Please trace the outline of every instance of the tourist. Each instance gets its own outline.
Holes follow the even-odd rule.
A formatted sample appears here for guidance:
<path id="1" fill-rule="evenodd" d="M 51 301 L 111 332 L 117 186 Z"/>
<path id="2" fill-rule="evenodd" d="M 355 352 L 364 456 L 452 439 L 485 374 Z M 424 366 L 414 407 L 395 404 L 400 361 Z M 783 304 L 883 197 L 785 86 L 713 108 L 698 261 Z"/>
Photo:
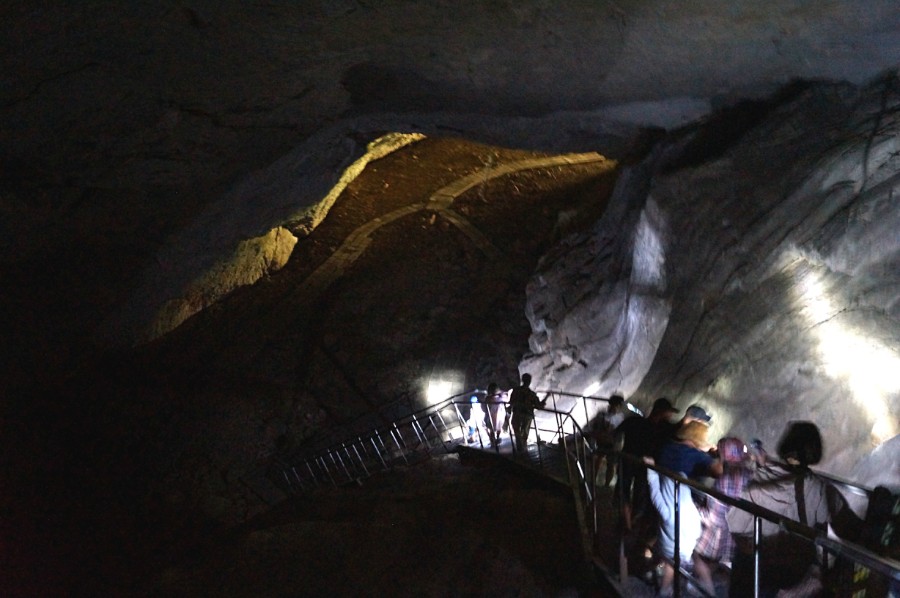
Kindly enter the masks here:
<path id="1" fill-rule="evenodd" d="M 711 595 L 716 594 L 712 576 L 712 563 L 723 563 L 730 565 L 734 555 L 734 546 L 726 519 L 730 506 L 710 497 L 705 510 L 701 512 L 702 531 L 693 556 L 694 570 L 704 590 Z M 727 437 L 719 440 L 717 447 L 718 455 L 723 467 L 723 473 L 715 480 L 714 489 L 730 497 L 739 497 L 744 488 L 752 477 L 751 458 L 745 451 L 745 446 L 742 440 L 732 437 Z"/>
<path id="2" fill-rule="evenodd" d="M 501 406 L 506 400 L 506 393 L 500 389 L 497 383 L 491 382 L 488 386 L 487 393 L 482 402 L 482 408 L 484 415 L 484 426 L 489 436 L 491 447 L 496 447 L 499 443 L 501 432 L 499 420 L 499 411 Z"/>
<path id="3" fill-rule="evenodd" d="M 478 417 L 474 415 L 475 406 L 478 401 L 478 396 L 473 394 L 469 399 L 459 404 L 459 414 L 466 427 L 466 442 L 472 445 L 476 440 L 475 435 L 478 430 Z"/>
<path id="4" fill-rule="evenodd" d="M 616 443 L 623 455 L 629 455 L 639 460 L 645 457 L 652 457 L 656 455 L 663 431 L 673 414 L 679 412 L 667 398 L 659 398 L 654 402 L 651 412 L 645 417 L 626 418 L 616 429 Z M 650 514 L 646 468 L 634 460 L 621 457 L 616 492 L 620 505 L 625 530 L 631 532 L 636 520 Z"/>
<path id="5" fill-rule="evenodd" d="M 682 419 L 669 423 L 665 426 L 663 441 L 660 446 L 666 442 L 676 440 L 679 431 L 692 422 L 700 422 L 707 426 L 711 424 L 712 416 L 701 406 L 697 404 L 693 404 L 686 409 Z"/>
<path id="6" fill-rule="evenodd" d="M 741 494 L 741 498 L 823 533 L 830 522 L 839 536 L 846 537 L 849 530 L 860 529 L 860 523 L 839 493 L 829 484 L 810 470 L 809 466 L 818 463 L 822 456 L 822 438 L 816 425 L 810 422 L 790 422 L 776 449 L 782 463 L 768 461 L 765 466 L 759 467 Z M 762 539 L 760 549 L 760 596 L 773 596 L 781 590 L 791 591 L 795 595 L 814 595 L 822 589 L 818 556 L 814 544 L 809 540 L 787 532 L 783 526 L 764 519 L 762 523 Z M 731 596 L 752 596 L 754 515 L 734 507 L 725 517 L 737 547 L 732 571 Z"/>
<path id="7" fill-rule="evenodd" d="M 676 439 L 665 444 L 660 451 L 657 463 L 660 467 L 696 481 L 706 477 L 719 477 L 723 469 L 720 461 L 714 459 L 708 454 L 709 444 L 707 438 L 708 426 L 700 421 L 692 421 L 679 429 Z M 646 472 L 652 501 L 660 516 L 658 549 L 663 559 L 663 575 L 660 584 L 660 595 L 665 596 L 671 595 L 673 589 L 674 569 L 671 563 L 675 557 L 675 481 L 667 476 L 662 476 L 652 469 Z M 679 556 L 682 562 L 688 562 L 694 558 L 694 548 L 701 534 L 701 518 L 690 487 L 685 484 L 679 484 L 679 536 Z"/>
<path id="8" fill-rule="evenodd" d="M 609 487 L 615 474 L 616 467 L 615 448 L 616 430 L 632 412 L 627 408 L 625 400 L 621 395 L 612 395 L 607 402 L 607 409 L 596 416 L 589 427 L 589 431 L 593 452 L 593 458 L 594 472 L 599 473 L 604 461 L 606 462 L 604 485 Z"/>
<path id="9" fill-rule="evenodd" d="M 521 454 L 525 454 L 527 447 L 527 442 L 531 426 L 534 419 L 534 409 L 545 407 L 546 399 L 542 402 L 530 387 L 532 379 L 531 374 L 523 373 L 521 379 L 521 385 L 514 388 L 510 396 L 508 408 L 512 413 L 512 432 L 516 450 Z"/>

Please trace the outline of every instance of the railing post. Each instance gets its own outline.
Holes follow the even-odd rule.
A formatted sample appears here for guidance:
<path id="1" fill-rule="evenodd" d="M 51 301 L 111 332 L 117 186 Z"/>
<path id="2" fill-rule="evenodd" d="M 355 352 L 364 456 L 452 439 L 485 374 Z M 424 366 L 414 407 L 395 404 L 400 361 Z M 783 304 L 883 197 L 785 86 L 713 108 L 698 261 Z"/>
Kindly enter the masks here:
<path id="1" fill-rule="evenodd" d="M 428 421 L 432 430 L 434 430 L 436 434 L 438 439 L 443 446 L 443 440 L 441 432 L 435 423 L 434 415 L 428 415 Z M 427 434 L 426 437 L 427 440 Z"/>
<path id="2" fill-rule="evenodd" d="M 760 545 L 762 533 L 762 520 L 758 515 L 754 515 L 753 550 L 753 594 L 754 598 L 758 598 L 760 590 Z"/>
<path id="3" fill-rule="evenodd" d="M 680 598 L 681 593 L 680 588 L 681 573 L 680 544 L 680 484 L 678 480 L 673 480 L 674 484 L 674 551 L 673 558 L 674 566 L 673 589 L 675 598 Z"/>
<path id="4" fill-rule="evenodd" d="M 619 541 L 619 568 L 620 580 L 624 580 L 628 579 L 628 562 L 625 547 L 625 542 L 626 530 L 624 522 L 624 489 L 621 480 L 621 474 L 623 465 L 621 452 L 616 452 L 617 474 L 617 483 L 614 492 L 618 500 L 616 514 L 617 528 L 620 534 Z M 644 474 L 646 477 L 646 470 Z"/>
<path id="5" fill-rule="evenodd" d="M 430 454 L 430 450 L 424 430 L 419 423 L 417 418 L 412 414 L 412 421 L 411 426 L 419 441 L 424 447 L 426 452 Z"/>
<path id="6" fill-rule="evenodd" d="M 380 436 L 376 433 L 374 436 L 370 437 L 370 441 L 374 449 L 375 454 L 378 458 L 382 465 L 385 470 L 389 468 L 388 467 L 382 455 L 378 445 L 375 440 L 376 437 L 378 437 L 380 443 Z"/>
<path id="7" fill-rule="evenodd" d="M 291 470 L 299 485 L 301 489 L 301 490 L 305 490 L 306 485 L 304 484 L 302 479 L 299 475 L 296 467 L 291 467 Z"/>
<path id="8" fill-rule="evenodd" d="M 331 451 L 330 454 L 333 463 L 337 466 L 338 462 L 344 470 L 348 480 L 353 479 L 353 477 L 350 472 L 346 464 L 341 456 L 340 452 L 336 451 Z"/>
<path id="9" fill-rule="evenodd" d="M 318 486 L 320 482 L 313 469 L 309 461 L 307 459 L 306 464 L 306 465 L 315 486 Z"/>
<path id="10" fill-rule="evenodd" d="M 394 421 L 393 426 L 394 430 L 391 430 L 391 435 L 397 447 L 404 462 L 408 464 L 408 460 L 405 453 L 406 453 L 405 442 L 396 423 Z M 401 445 L 401 441 L 404 443 Z"/>
<path id="11" fill-rule="evenodd" d="M 459 426 L 461 435 L 461 439 L 462 439 L 464 443 L 468 436 L 467 422 L 463 417 L 458 405 L 454 400 L 453 406 L 457 415 L 457 422 Z M 470 417 L 472 416 L 471 409 L 471 402 L 468 404 L 470 405 L 469 409 Z"/>
<path id="12" fill-rule="evenodd" d="M 326 474 L 334 486 L 336 487 L 337 483 L 328 467 L 327 462 L 323 456 L 316 460 L 320 467 Z"/>
<path id="13" fill-rule="evenodd" d="M 598 498 L 597 475 L 596 466 L 594 457 L 591 454 L 591 471 L 593 492 L 595 499 L 592 504 L 593 518 L 593 525 L 592 534 L 596 544 L 596 538 L 598 534 L 599 526 Z"/>
<path id="14" fill-rule="evenodd" d="M 358 450 L 362 452 L 362 458 L 369 462 L 375 461 L 369 453 L 368 442 L 359 435 L 356 439 L 355 444 L 359 446 Z"/>
<path id="15" fill-rule="evenodd" d="M 379 456 L 382 460 L 382 463 L 385 463 L 385 467 L 388 467 L 383 457 L 387 454 L 389 458 L 389 449 L 384 441 L 380 432 L 376 430 L 373 436 L 373 444 L 377 438 L 376 449 L 378 452 Z M 390 430 L 387 431 L 390 433 Z"/>
<path id="16" fill-rule="evenodd" d="M 440 434 L 442 444 L 446 444 L 442 437 L 444 433 L 449 431 L 447 424 L 441 413 L 442 410 L 437 410 L 435 413 L 436 416 L 441 425 L 440 429 L 436 428 Z"/>
<path id="17" fill-rule="evenodd" d="M 361 455 L 355 444 L 352 447 L 360 464 L 362 468 L 365 473 L 366 477 L 370 477 L 370 472 L 366 466 L 364 460 Z"/>

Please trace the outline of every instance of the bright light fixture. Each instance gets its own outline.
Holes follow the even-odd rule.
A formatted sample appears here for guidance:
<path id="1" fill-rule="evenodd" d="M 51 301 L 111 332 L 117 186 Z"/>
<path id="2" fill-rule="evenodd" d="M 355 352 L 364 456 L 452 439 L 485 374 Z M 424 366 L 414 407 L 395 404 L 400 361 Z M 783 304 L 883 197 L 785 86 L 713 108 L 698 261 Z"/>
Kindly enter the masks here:
<path id="1" fill-rule="evenodd" d="M 433 379 L 428 381 L 426 392 L 426 400 L 429 405 L 436 404 L 452 396 L 453 383 L 451 381 L 443 379 Z"/>

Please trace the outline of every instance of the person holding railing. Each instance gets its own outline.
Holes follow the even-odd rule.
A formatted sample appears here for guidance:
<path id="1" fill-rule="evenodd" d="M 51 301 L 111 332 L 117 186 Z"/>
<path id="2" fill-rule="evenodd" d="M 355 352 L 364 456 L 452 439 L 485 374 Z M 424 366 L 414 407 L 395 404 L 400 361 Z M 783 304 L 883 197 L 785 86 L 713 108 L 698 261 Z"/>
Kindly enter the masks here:
<path id="1" fill-rule="evenodd" d="M 824 533 L 828 524 L 832 523 L 839 536 L 846 537 L 848 529 L 853 527 L 855 517 L 846 502 L 833 486 L 809 470 L 809 466 L 818 463 L 822 456 L 822 440 L 818 428 L 811 422 L 790 422 L 776 449 L 782 463 L 770 462 L 764 467 L 758 468 L 754 477 L 741 494 L 741 498 Z M 815 544 L 810 540 L 788 532 L 779 524 L 762 520 L 762 538 L 759 550 L 760 572 L 760 596 L 816 596 L 822 592 L 821 571 Z M 751 596 L 753 591 L 753 549 L 754 515 L 738 508 L 732 508 L 726 519 L 737 546 L 730 586 L 730 597 Z"/>
<path id="2" fill-rule="evenodd" d="M 721 475 L 723 470 L 721 462 L 709 455 L 708 425 L 701 421 L 693 421 L 679 428 L 676 439 L 665 444 L 660 451 L 657 465 L 685 477 L 697 480 Z M 675 560 L 675 538 L 676 520 L 675 497 L 676 485 L 674 480 L 666 476 L 661 476 L 654 470 L 648 469 L 647 473 L 651 499 L 660 516 L 658 546 L 663 558 L 663 574 L 659 590 L 659 596 L 669 596 L 673 593 L 674 568 L 671 562 Z M 678 531 L 679 557 L 682 562 L 690 562 L 695 556 L 694 549 L 701 534 L 701 519 L 699 510 L 695 504 L 690 486 L 678 483 Z M 649 464 L 653 464 L 653 459 L 645 459 Z"/>
<path id="3" fill-rule="evenodd" d="M 604 486 L 609 486 L 614 478 L 616 469 L 616 430 L 630 412 L 625 405 L 625 399 L 620 395 L 612 395 L 607 402 L 607 410 L 599 413 L 589 422 L 585 429 L 586 436 L 589 438 L 593 456 L 593 470 L 596 476 L 600 475 L 601 468 L 605 462 Z M 636 413 L 631 415 L 638 417 Z"/>
<path id="4" fill-rule="evenodd" d="M 705 510 L 701 511 L 702 531 L 694 552 L 694 571 L 704 590 L 711 595 L 716 594 L 712 573 L 712 563 L 732 563 L 735 549 L 726 519 L 731 506 L 710 497 Z M 755 453 L 752 458 L 745 450 L 745 446 L 742 440 L 732 437 L 719 439 L 717 446 L 717 453 L 723 465 L 723 473 L 715 480 L 714 489 L 730 497 L 738 497 L 752 477 L 753 473 L 752 465 L 758 459 L 763 459 L 763 454 Z"/>
<path id="5" fill-rule="evenodd" d="M 638 458 L 653 457 L 657 455 L 661 440 L 673 414 L 679 412 L 668 399 L 661 397 L 655 401 L 649 414 L 645 417 L 628 417 L 615 429 L 615 442 L 621 452 Z M 647 484 L 646 467 L 629 459 L 620 459 L 616 495 L 620 501 L 623 523 L 626 531 L 631 533 L 635 521 L 652 511 Z"/>
<path id="6" fill-rule="evenodd" d="M 542 402 L 530 387 L 532 377 L 528 372 L 521 375 L 521 384 L 513 389 L 510 396 L 508 408 L 511 410 L 513 435 L 517 452 L 525 455 L 530 430 L 534 417 L 534 409 L 545 407 L 546 399 Z"/>

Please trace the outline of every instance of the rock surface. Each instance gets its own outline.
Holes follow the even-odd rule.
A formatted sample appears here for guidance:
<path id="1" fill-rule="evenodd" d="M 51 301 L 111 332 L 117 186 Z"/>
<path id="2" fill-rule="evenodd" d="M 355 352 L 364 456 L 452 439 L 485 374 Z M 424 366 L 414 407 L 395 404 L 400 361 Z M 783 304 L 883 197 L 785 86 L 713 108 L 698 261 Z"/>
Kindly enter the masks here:
<path id="1" fill-rule="evenodd" d="M 900 6 L 895 0 L 730 2 L 716 0 L 575 2 L 387 2 L 249 3 L 220 1 L 38 4 L 15 0 L 0 7 L 0 313 L 5 487 L 17 490 L 2 496 L 3 586 L 35 595 L 62 594 L 72 578 L 106 579 L 110 571 L 146 579 L 178 540 L 242 522 L 268 507 L 264 471 L 273 456 L 293 453 L 308 439 L 386 405 L 409 407 L 421 400 L 421 381 L 448 369 L 465 372 L 466 384 L 513 383 L 531 330 L 533 355 L 523 366 L 577 393 L 599 381 L 632 393 L 642 405 L 664 392 L 684 403 L 701 398 L 717 412 L 716 427 L 761 436 L 770 447 L 787 417 L 815 418 L 835 440 L 825 451 L 840 472 L 897 426 L 897 327 L 894 89 L 823 85 L 772 101 L 767 96 L 795 78 L 864 81 L 900 63 Z M 420 211 L 379 231 L 364 259 L 315 304 L 294 291 L 356 228 L 508 158 L 596 150 L 627 165 L 609 210 L 591 235 L 563 239 L 534 279 L 526 312 L 524 288 L 539 256 L 568 231 L 582 231 L 605 209 L 613 178 L 582 170 L 545 169 L 481 186 L 462 200 L 459 213 L 484 234 L 495 233 L 511 261 L 499 268 L 453 221 Z M 427 134 L 439 149 L 426 161 L 420 151 L 397 151 L 352 181 L 332 205 L 328 196 L 372 141 L 391 132 Z M 678 131 L 645 162 L 633 163 L 663 132 L 689 124 L 716 108 L 727 108 L 711 126 Z M 897 461 L 895 441 L 883 445 L 863 465 L 879 482 Z M 458 152 L 440 149 L 447 136 L 475 140 Z M 762 101 L 754 110 L 727 110 L 744 97 Z M 172 330 L 135 353 L 124 348 Z"/>
<path id="2" fill-rule="evenodd" d="M 13 284 L 29 287 L 8 300 L 3 323 L 19 349 L 8 358 L 26 372 L 47 353 L 45 342 L 59 347 L 52 358 L 63 366 L 113 313 L 131 313 L 123 325 L 146 326 L 147 315 L 127 305 L 157 260 L 185 247 L 182 235 L 200 224 L 207 241 L 200 255 L 176 254 L 175 273 L 152 289 L 165 300 L 185 300 L 197 309 L 205 300 L 185 291 L 184 274 L 199 276 L 234 252 L 238 243 L 286 223 L 277 220 L 245 229 L 206 218 L 226 206 L 235 189 L 300 147 L 308 163 L 329 155 L 311 173 L 283 182 L 287 188 L 333 180 L 371 138 L 354 140 L 352 134 L 372 132 L 364 121 L 344 127 L 350 136 L 332 134 L 345 120 L 386 113 L 403 116 L 384 119 L 382 132 L 434 126 L 489 143 L 547 151 L 600 151 L 613 158 L 621 156 L 596 133 L 612 123 L 669 128 L 682 125 L 735 98 L 764 96 L 794 78 L 835 78 L 860 83 L 900 62 L 899 8 L 893 0 L 831 1 L 825 5 L 793 0 L 770 2 L 763 10 L 753 2 L 723 3 L 714 0 L 585 2 L 557 5 L 544 1 L 471 3 L 462 11 L 455 2 L 297 3 L 184 2 L 112 4 L 88 1 L 69 6 L 41 5 L 19 0 L 5 4 L 0 28 L 5 81 L 0 90 L 2 177 L 0 254 Z M 34 281 L 32 273 L 64 260 L 74 244 L 80 251 L 62 268 L 65 278 Z M 19 318 L 19 304 L 40 293 L 42 318 Z M 480 118 L 520 119 L 517 127 L 498 121 L 489 129 L 473 124 Z M 557 122 L 543 118 L 561 112 L 590 114 Z M 106 328 L 101 338 L 129 341 L 136 333 L 126 329 L 123 340 Z M 182 271 L 186 261 L 201 267 Z M 561 148 L 561 134 L 573 143 Z"/>
<path id="3" fill-rule="evenodd" d="M 743 106 L 672 136 L 644 163 L 623 176 L 608 211 L 590 233 L 568 239 L 544 259 L 528 293 L 532 354 L 523 365 L 544 386 L 583 390 L 592 385 L 601 396 L 621 391 L 645 408 L 658 396 L 667 396 L 682 408 L 698 401 L 714 413 L 713 436 L 734 433 L 746 438 L 759 437 L 772 449 L 788 420 L 812 420 L 827 437 L 825 469 L 848 475 L 856 461 L 900 431 L 900 324 L 900 213 L 895 191 L 900 177 L 897 80 L 889 78 L 863 89 L 839 85 L 799 87 L 787 99 Z M 727 130 L 742 121 L 753 126 Z"/>

